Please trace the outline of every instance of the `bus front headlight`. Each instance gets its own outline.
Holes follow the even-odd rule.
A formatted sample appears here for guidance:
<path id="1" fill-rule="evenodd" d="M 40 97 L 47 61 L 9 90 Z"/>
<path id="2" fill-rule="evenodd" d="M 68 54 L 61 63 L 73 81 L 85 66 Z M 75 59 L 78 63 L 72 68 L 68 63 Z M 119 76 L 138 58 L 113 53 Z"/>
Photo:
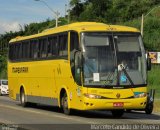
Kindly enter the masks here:
<path id="1" fill-rule="evenodd" d="M 142 98 L 147 96 L 147 93 L 143 92 L 139 93 L 135 93 L 134 97 L 137 98 Z"/>
<path id="2" fill-rule="evenodd" d="M 92 94 L 84 94 L 85 97 L 92 99 L 101 99 L 102 97 L 103 96 Z"/>

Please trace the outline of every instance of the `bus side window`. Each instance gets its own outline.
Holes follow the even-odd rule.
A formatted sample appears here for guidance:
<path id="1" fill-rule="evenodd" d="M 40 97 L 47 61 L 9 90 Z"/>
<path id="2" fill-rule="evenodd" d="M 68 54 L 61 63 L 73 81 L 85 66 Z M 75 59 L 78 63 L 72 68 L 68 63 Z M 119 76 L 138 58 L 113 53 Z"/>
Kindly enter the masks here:
<path id="1" fill-rule="evenodd" d="M 29 45 L 29 41 L 24 41 L 26 42 L 22 42 L 22 60 L 28 59 L 29 57 L 29 49 L 30 51 L 29 47 L 30 43 Z M 20 50 L 19 51 L 20 53 Z M 19 55 L 20 55 L 20 54 L 19 53 Z"/>
<path id="2" fill-rule="evenodd" d="M 31 57 L 34 59 L 38 58 L 39 52 L 39 48 L 38 41 L 37 40 L 33 40 L 32 42 L 31 40 Z"/>
<path id="3" fill-rule="evenodd" d="M 58 37 L 56 35 L 53 39 L 52 54 L 52 55 L 57 56 L 58 54 Z"/>
<path id="4" fill-rule="evenodd" d="M 17 42 L 14 46 L 15 53 L 14 54 L 14 59 L 17 59 L 18 57 L 18 44 Z"/>
<path id="5" fill-rule="evenodd" d="M 39 41 L 39 48 L 40 53 L 39 56 L 40 54 L 40 58 L 46 58 L 47 56 L 47 48 L 48 40 L 45 38 L 41 39 Z"/>
<path id="6" fill-rule="evenodd" d="M 16 58 L 16 44 L 11 45 L 13 46 L 12 50 L 13 48 L 12 53 L 13 57 L 12 55 L 14 61 Z M 14 53 L 14 51 L 15 51 L 15 52 Z"/>
<path id="7" fill-rule="evenodd" d="M 33 48 L 34 44 L 33 46 L 34 42 L 34 40 L 31 40 L 30 43 L 30 58 L 33 59 L 34 55 Z"/>
<path id="8" fill-rule="evenodd" d="M 9 44 L 9 58 L 12 62 L 13 58 L 13 52 L 14 48 L 13 50 L 14 44 Z"/>
<path id="9" fill-rule="evenodd" d="M 52 57 L 52 51 L 53 41 L 53 37 L 49 37 L 48 40 L 48 44 L 47 55 L 48 57 Z"/>
<path id="10" fill-rule="evenodd" d="M 67 58 L 68 54 L 68 35 L 66 34 L 61 34 L 63 35 L 59 35 L 59 56 L 63 56 L 63 57 Z"/>
<path id="11" fill-rule="evenodd" d="M 53 57 L 57 56 L 58 50 L 57 44 L 58 46 L 57 40 L 57 36 L 51 36 L 53 37 L 49 37 L 48 40 L 48 57 Z"/>
<path id="12" fill-rule="evenodd" d="M 22 59 L 22 44 L 20 42 L 17 47 L 18 47 L 17 50 L 18 48 L 17 54 L 18 52 L 17 57 L 18 60 Z"/>
<path id="13" fill-rule="evenodd" d="M 71 52 L 75 50 L 78 50 L 79 48 L 79 44 L 78 33 L 76 32 L 70 32 L 70 50 Z"/>
<path id="14" fill-rule="evenodd" d="M 10 56 L 12 60 L 18 60 L 22 59 L 21 47 L 21 43 L 14 43 L 16 44 L 12 44 L 12 48 L 11 46 L 12 52 L 9 53 L 11 53 Z"/>

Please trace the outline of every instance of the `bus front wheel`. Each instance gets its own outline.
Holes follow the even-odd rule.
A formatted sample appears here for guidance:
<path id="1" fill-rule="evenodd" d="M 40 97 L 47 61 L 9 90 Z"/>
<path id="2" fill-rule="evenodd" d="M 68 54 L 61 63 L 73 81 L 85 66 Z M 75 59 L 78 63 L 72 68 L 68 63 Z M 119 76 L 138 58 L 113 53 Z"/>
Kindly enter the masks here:
<path id="1" fill-rule="evenodd" d="M 151 114 L 153 110 L 153 103 L 149 103 L 149 105 L 148 103 L 145 109 L 145 113 L 147 114 Z"/>
<path id="2" fill-rule="evenodd" d="M 25 93 L 24 89 L 21 89 L 20 94 L 20 102 L 21 106 L 26 107 L 27 105 Z"/>
<path id="3" fill-rule="evenodd" d="M 118 110 L 113 110 L 111 111 L 113 116 L 113 117 L 118 118 L 122 117 L 123 113 L 124 115 L 124 110 L 122 109 Z"/>
<path id="4" fill-rule="evenodd" d="M 62 107 L 64 114 L 70 115 L 71 113 L 70 109 L 68 107 L 68 98 L 66 93 L 64 93 L 63 97 L 61 99 Z"/>

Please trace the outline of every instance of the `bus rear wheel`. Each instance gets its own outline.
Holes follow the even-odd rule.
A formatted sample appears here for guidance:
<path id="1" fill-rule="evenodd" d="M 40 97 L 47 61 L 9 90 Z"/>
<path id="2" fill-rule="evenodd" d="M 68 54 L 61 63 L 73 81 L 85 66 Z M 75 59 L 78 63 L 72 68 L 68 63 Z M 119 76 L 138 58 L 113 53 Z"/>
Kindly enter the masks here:
<path id="1" fill-rule="evenodd" d="M 62 107 L 64 114 L 69 115 L 71 114 L 71 111 L 68 107 L 68 98 L 66 93 L 64 93 L 63 97 L 61 99 Z"/>
<path id="2" fill-rule="evenodd" d="M 118 110 L 113 110 L 111 111 L 113 116 L 113 117 L 118 118 L 122 117 L 123 113 L 124 115 L 124 110 L 122 109 Z"/>
<path id="3" fill-rule="evenodd" d="M 20 102 L 21 106 L 26 107 L 27 105 L 25 93 L 24 89 L 21 89 L 20 94 Z"/>

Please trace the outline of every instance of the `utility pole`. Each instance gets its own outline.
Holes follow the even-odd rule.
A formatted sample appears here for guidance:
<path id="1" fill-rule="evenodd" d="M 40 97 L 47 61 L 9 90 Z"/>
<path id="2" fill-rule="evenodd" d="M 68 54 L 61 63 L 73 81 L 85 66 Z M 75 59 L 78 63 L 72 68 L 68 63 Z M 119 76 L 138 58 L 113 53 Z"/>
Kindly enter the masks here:
<path id="1" fill-rule="evenodd" d="M 58 16 L 61 14 L 57 11 L 55 12 L 45 1 L 41 0 L 34 0 L 37 1 L 42 2 L 44 4 L 54 13 L 56 21 L 56 27 L 58 27 Z"/>
<path id="2" fill-rule="evenodd" d="M 144 18 L 148 16 L 153 10 L 160 7 L 160 6 L 157 6 L 153 8 L 144 16 L 142 13 L 141 22 L 141 34 L 143 38 L 143 34 L 144 22 Z"/>

